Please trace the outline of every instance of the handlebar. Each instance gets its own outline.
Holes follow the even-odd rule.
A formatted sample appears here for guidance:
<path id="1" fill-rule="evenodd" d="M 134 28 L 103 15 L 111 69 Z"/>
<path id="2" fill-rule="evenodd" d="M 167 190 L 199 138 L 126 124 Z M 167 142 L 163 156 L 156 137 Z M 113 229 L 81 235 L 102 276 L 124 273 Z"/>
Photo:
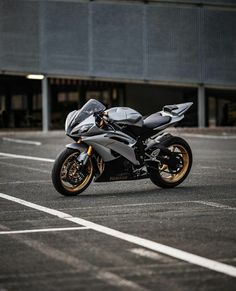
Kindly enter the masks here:
<path id="1" fill-rule="evenodd" d="M 96 125 L 100 128 L 102 128 L 105 124 L 105 122 L 104 117 L 109 115 L 106 113 L 108 112 L 104 112 L 103 110 L 101 111 L 94 112 L 94 114 L 93 114 L 95 118 Z"/>
<path id="2" fill-rule="evenodd" d="M 109 112 L 100 111 L 99 112 L 95 112 L 94 114 L 95 120 L 97 127 L 102 128 L 106 125 L 110 127 L 111 127 L 112 130 L 116 131 L 115 127 L 119 127 L 118 126 L 117 124 L 114 128 L 113 123 L 109 118 L 108 113 Z"/>

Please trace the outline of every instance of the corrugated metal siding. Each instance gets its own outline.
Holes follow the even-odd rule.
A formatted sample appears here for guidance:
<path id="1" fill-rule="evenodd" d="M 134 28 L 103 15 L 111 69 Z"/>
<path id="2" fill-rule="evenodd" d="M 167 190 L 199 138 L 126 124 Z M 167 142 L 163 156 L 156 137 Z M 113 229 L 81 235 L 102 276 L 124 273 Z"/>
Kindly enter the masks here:
<path id="1" fill-rule="evenodd" d="M 143 6 L 134 4 L 131 5 L 127 4 L 122 5 L 118 4 L 99 4 L 95 2 L 91 7 L 92 11 L 92 61 L 92 74 L 96 76 L 138 78 L 142 78 L 143 62 L 143 47 L 142 42 L 143 38 L 142 31 L 142 20 Z"/>
<path id="2" fill-rule="evenodd" d="M 1 54 L 1 63 L 0 67 L 6 70 L 39 70 L 39 64 L 40 49 L 39 44 L 39 3 L 37 2 L 6 0 L 1 0 L 0 20 L 1 22 L 0 30 Z"/>
<path id="3" fill-rule="evenodd" d="M 232 84 L 236 85 L 236 11 L 222 11 L 215 9 L 205 9 L 204 12 L 204 31 L 202 36 L 203 38 L 203 60 L 205 68 L 205 73 L 203 78 L 206 83 L 218 84 L 219 83 L 228 84 Z"/>
<path id="4" fill-rule="evenodd" d="M 151 2 L 162 3 L 171 3 L 184 4 L 182 3 L 191 4 L 200 4 L 209 5 L 207 4 L 216 5 L 234 5 L 236 6 L 235 0 L 146 0 L 146 2 L 153 3 Z M 145 2 L 145 0 L 110 0 L 110 2 L 128 2 L 132 3 L 136 2 Z M 57 2 L 61 1 L 68 2 L 72 1 L 75 2 L 79 2 L 83 1 L 83 0 L 39 0 L 42 1 L 48 2 L 52 1 Z M 94 1 L 101 2 L 105 0 L 85 0 L 84 0 L 85 3 L 86 1 Z M 31 1 L 40 1 L 38 0 L 28 0 Z M 18 0 L 16 1 L 20 1 L 22 0 Z"/>
<path id="5" fill-rule="evenodd" d="M 51 1 L 46 4 L 48 5 L 42 4 L 42 12 L 41 16 L 43 20 L 42 24 L 44 59 L 41 70 L 54 73 L 83 74 L 88 74 L 89 59 L 88 50 L 88 5 L 85 3 L 65 2 L 67 3 Z"/>
<path id="6" fill-rule="evenodd" d="M 3 3 L 4 2 L 0 1 L 0 69 L 3 65 L 2 66 L 4 58 L 3 53 L 3 39 L 2 35 L 3 31 L 3 23 L 4 19 L 3 8 Z"/>
<path id="7" fill-rule="evenodd" d="M 148 58 L 147 79 L 173 80 L 180 81 L 195 81 L 200 79 L 199 38 L 199 8 L 182 8 L 154 5 L 148 5 L 147 12 L 147 50 Z"/>
<path id="8" fill-rule="evenodd" d="M 199 4 L 206 5 L 212 5 L 216 6 L 223 5 L 229 6 L 228 5 L 232 6 L 236 6 L 236 4 L 235 0 L 147 0 L 147 2 L 153 3 L 151 2 L 162 3 L 168 3 L 185 4 L 190 4 L 195 5 Z M 130 2 L 136 2 L 140 0 L 119 0 L 121 2 L 129 1 Z M 140 2 L 144 2 L 141 0 L 140 1 Z"/>
<path id="9" fill-rule="evenodd" d="M 201 2 L 204 4 L 208 4 L 221 5 L 231 5 L 236 6 L 235 0 L 202 0 Z"/>
<path id="10" fill-rule="evenodd" d="M 139 2 L 130 3 L 122 1 L 117 2 L 53 0 L 42 1 L 36 0 L 0 0 L 0 70 L 26 72 L 41 72 L 53 74 L 103 77 L 113 79 L 118 78 L 140 80 L 200 83 L 236 85 L 236 36 L 235 32 L 236 22 L 236 10 L 210 7 L 201 7 L 189 5 L 157 3 L 146 4 Z"/>

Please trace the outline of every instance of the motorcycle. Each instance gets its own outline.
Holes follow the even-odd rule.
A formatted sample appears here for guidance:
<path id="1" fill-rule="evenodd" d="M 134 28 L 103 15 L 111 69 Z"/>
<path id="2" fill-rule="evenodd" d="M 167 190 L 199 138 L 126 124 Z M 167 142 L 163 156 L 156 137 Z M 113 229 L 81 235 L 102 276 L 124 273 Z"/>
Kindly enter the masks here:
<path id="1" fill-rule="evenodd" d="M 72 196 L 80 194 L 89 186 L 92 181 L 96 182 L 105 182 L 144 179 L 149 178 L 156 185 L 163 188 L 171 188 L 180 184 L 185 180 L 189 173 L 192 165 L 192 153 L 189 144 L 181 138 L 162 131 L 168 127 L 172 126 L 184 118 L 184 114 L 191 106 L 193 102 L 164 106 L 162 110 L 145 117 L 135 110 L 127 107 L 115 107 L 108 109 L 100 102 L 91 98 L 80 110 L 75 110 L 69 113 L 66 119 L 65 126 L 66 135 L 73 139 L 73 143 L 67 145 L 65 149 L 58 155 L 54 163 L 52 171 L 52 181 L 55 188 L 60 194 L 67 196 Z"/>

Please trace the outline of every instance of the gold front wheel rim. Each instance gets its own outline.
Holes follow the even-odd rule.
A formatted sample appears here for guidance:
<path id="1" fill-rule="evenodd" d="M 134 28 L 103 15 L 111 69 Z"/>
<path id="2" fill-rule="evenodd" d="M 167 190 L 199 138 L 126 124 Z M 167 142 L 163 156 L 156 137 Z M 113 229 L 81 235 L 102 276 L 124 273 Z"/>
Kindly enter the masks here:
<path id="1" fill-rule="evenodd" d="M 93 172 L 93 167 L 91 159 L 89 157 L 87 164 L 83 170 L 83 174 L 80 170 L 80 166 L 76 160 L 79 155 L 79 153 L 74 153 L 68 157 L 64 162 L 61 168 L 60 175 L 60 180 L 63 187 L 63 188 L 72 193 L 77 192 L 83 189 L 89 182 L 92 176 Z"/>

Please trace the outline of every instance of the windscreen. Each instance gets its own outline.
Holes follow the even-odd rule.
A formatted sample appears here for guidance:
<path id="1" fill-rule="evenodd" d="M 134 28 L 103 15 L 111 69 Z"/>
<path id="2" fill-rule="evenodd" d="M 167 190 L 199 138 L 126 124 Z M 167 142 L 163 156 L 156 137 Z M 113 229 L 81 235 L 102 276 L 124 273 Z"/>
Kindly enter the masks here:
<path id="1" fill-rule="evenodd" d="M 79 123 L 84 120 L 91 115 L 96 112 L 103 111 L 104 111 L 106 107 L 100 102 L 94 99 L 90 99 L 79 111 L 79 112 L 75 119 L 76 123 Z"/>
<path id="2" fill-rule="evenodd" d="M 90 99 L 80 110 L 74 111 L 72 112 L 68 115 L 65 128 L 67 129 L 69 125 L 69 127 L 73 127 L 76 125 L 80 123 L 91 115 L 96 112 L 103 111 L 107 108 L 100 102 L 94 99 Z"/>

